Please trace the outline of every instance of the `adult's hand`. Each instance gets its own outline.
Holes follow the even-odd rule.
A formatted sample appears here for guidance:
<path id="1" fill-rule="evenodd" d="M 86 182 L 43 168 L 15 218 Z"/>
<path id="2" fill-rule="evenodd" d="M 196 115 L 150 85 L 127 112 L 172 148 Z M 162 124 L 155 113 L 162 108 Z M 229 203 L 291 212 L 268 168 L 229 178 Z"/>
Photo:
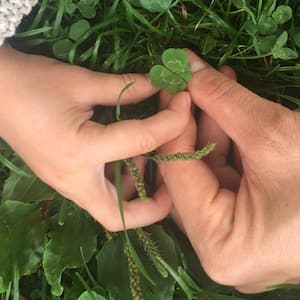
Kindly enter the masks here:
<path id="1" fill-rule="evenodd" d="M 191 118 L 188 127 L 182 135 L 161 148 L 163 153 L 172 153 L 180 151 L 190 152 L 202 147 L 208 142 L 216 142 L 216 149 L 203 161 L 182 161 L 163 163 L 159 166 L 175 207 L 177 219 L 187 234 L 209 277 L 222 284 L 234 286 L 242 292 L 253 293 L 265 290 L 274 285 L 282 283 L 300 283 L 300 277 L 300 165 L 300 115 L 285 108 L 260 97 L 238 84 L 234 79 L 235 75 L 230 69 L 224 69 L 223 74 L 207 64 L 193 53 L 188 52 L 194 76 L 187 87 L 193 100 L 203 111 L 197 123 Z M 162 103 L 168 103 L 170 96 L 162 93 Z M 228 160 L 233 150 L 236 159 Z"/>
<path id="2" fill-rule="evenodd" d="M 152 150 L 179 135 L 187 124 L 190 112 L 190 98 L 184 94 L 179 94 L 174 101 L 163 111 L 145 120 L 122 121 L 106 126 L 90 121 L 93 114 L 93 105 L 115 105 L 122 89 L 130 82 L 136 82 L 122 95 L 122 104 L 132 103 L 148 97 L 157 92 L 151 85 L 147 76 L 134 74 L 118 75 L 96 73 L 85 69 L 65 64 L 48 58 L 21 53 L 5 45 L 0 50 L 0 136 L 9 143 L 39 177 L 63 195 L 85 209 L 97 220 L 110 230 L 122 230 L 122 225 L 115 188 L 104 176 L 105 163 L 142 154 Z M 165 217 L 171 209 L 171 203 L 163 187 L 154 196 L 152 200 L 147 203 L 137 200 L 123 203 L 127 228 L 148 225 Z"/>

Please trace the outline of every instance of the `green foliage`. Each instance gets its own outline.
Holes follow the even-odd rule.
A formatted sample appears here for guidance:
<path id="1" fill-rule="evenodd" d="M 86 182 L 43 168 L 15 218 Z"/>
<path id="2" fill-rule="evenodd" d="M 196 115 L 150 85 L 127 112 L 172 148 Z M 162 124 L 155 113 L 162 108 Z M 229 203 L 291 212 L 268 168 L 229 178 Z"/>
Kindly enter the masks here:
<path id="1" fill-rule="evenodd" d="M 141 7 L 151 12 L 157 13 L 158 12 L 162 12 L 167 10 L 171 8 L 173 4 L 174 1 L 172 0 L 129 0 L 130 3 L 138 7 Z"/>
<path id="2" fill-rule="evenodd" d="M 80 0 L 77 6 L 80 13 L 83 18 L 91 19 L 95 17 L 96 15 L 96 6 L 98 1 L 92 0 Z"/>
<path id="3" fill-rule="evenodd" d="M 69 57 L 69 53 L 73 45 L 72 41 L 71 41 L 68 39 L 62 39 L 53 44 L 53 48 L 52 49 L 53 53 L 55 56 L 56 57 L 63 60 L 67 60 Z"/>
<path id="4" fill-rule="evenodd" d="M 111 240 L 107 241 L 97 257 L 98 267 L 98 277 L 101 284 L 109 289 L 111 297 L 115 300 L 137 300 L 132 297 L 130 286 L 130 280 L 134 280 L 134 278 L 129 277 L 128 258 L 125 252 L 124 254 L 123 240 L 120 235 Z M 174 279 L 170 277 L 164 279 L 161 275 L 157 276 L 157 272 L 152 262 L 137 241 L 135 233 L 131 231 L 129 233 L 130 239 L 134 241 L 134 246 L 137 250 L 150 274 L 155 280 L 155 285 L 151 285 L 141 276 L 135 280 L 139 280 L 142 294 L 144 300 L 169 300 L 173 299 L 175 283 Z M 148 229 L 153 238 L 163 253 L 168 253 L 168 257 L 165 257 L 166 261 L 176 269 L 179 263 L 175 245 L 173 241 L 164 231 L 161 226 L 154 226 Z M 135 268 L 132 264 L 130 268 Z"/>
<path id="5" fill-rule="evenodd" d="M 298 28 L 295 33 L 295 36 L 294 37 L 296 46 L 300 48 L 300 28 Z"/>
<path id="6" fill-rule="evenodd" d="M 87 292 L 83 292 L 79 297 L 78 300 L 105 300 L 107 299 L 93 291 L 90 292 L 86 291 Z"/>
<path id="7" fill-rule="evenodd" d="M 51 285 L 52 294 L 57 296 L 61 295 L 63 291 L 63 287 L 61 284 L 61 276 L 63 271 L 67 268 L 77 268 L 81 266 L 85 263 L 81 254 L 81 248 L 84 255 L 85 262 L 89 261 L 96 250 L 96 241 L 97 235 L 95 222 L 82 211 L 76 210 L 67 215 L 63 226 L 60 226 L 54 217 L 54 224 L 55 224 L 49 233 L 50 238 L 46 245 L 43 260 L 43 265 L 48 283 Z"/>
<path id="8" fill-rule="evenodd" d="M 187 83 L 192 77 L 188 60 L 186 53 L 183 49 L 168 49 L 163 52 L 162 57 L 162 65 L 154 65 L 150 71 L 150 77 L 153 85 L 158 88 L 162 88 L 166 90 L 170 93 L 176 93 L 181 91 L 185 89 Z"/>
<path id="9" fill-rule="evenodd" d="M 21 173 L 12 172 L 9 177 L 5 182 L 3 187 L 2 196 L 2 201 L 13 200 L 24 202 L 37 202 L 47 200 L 53 200 L 55 196 L 56 192 L 51 188 L 44 183 L 36 176 L 31 172 L 29 168 L 24 165 L 23 163 L 19 162 L 21 171 L 25 172 L 25 174 L 32 174 L 29 176 L 24 177 Z"/>
<path id="10" fill-rule="evenodd" d="M 11 281 L 18 280 L 23 276 L 35 272 L 40 265 L 43 251 L 44 242 L 45 224 L 41 221 L 38 204 L 29 204 L 13 201 L 7 201 L 0 206 L 0 239 L 1 243 L 0 252 L 0 293 L 6 291 Z"/>
<path id="11" fill-rule="evenodd" d="M 277 9 L 273 12 L 272 16 L 274 20 L 276 23 L 281 25 L 287 22 L 292 19 L 293 12 L 292 11 L 291 7 L 287 5 L 281 5 L 276 8 Z"/>
<path id="12" fill-rule="evenodd" d="M 77 40 L 85 33 L 91 28 L 90 24 L 87 20 L 83 19 L 73 23 L 70 27 L 69 34 L 69 38 L 72 40 L 76 41 Z"/>

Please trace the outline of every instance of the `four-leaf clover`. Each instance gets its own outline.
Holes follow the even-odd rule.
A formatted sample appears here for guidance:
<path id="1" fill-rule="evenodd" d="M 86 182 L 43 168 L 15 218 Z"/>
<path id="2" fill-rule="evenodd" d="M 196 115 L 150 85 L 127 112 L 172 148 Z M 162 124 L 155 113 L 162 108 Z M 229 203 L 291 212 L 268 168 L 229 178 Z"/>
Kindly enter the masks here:
<path id="1" fill-rule="evenodd" d="M 163 52 L 162 57 L 162 65 L 154 65 L 150 71 L 150 76 L 152 83 L 155 87 L 164 89 L 170 93 L 174 94 L 179 92 L 185 89 L 188 81 L 192 78 L 190 67 L 186 53 L 183 49 L 178 49 L 170 48 Z"/>

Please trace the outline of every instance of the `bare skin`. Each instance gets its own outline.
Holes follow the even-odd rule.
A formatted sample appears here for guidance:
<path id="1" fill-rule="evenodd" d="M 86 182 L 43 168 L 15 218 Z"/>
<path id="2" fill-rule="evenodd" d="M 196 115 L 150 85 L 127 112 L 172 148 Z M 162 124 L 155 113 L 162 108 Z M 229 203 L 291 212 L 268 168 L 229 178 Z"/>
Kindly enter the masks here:
<path id="1" fill-rule="evenodd" d="M 256 95 L 235 82 L 235 74 L 229 69 L 223 69 L 223 73 L 216 71 L 193 53 L 188 52 L 194 75 L 188 86 L 188 90 L 195 104 L 204 110 L 197 122 L 191 117 L 188 127 L 181 136 L 161 147 L 162 153 L 172 153 L 180 151 L 190 152 L 202 147 L 209 141 L 218 143 L 216 150 L 203 161 L 182 161 L 160 164 L 160 170 L 175 207 L 175 215 L 191 242 L 208 275 L 218 283 L 234 286 L 242 292 L 251 293 L 263 291 L 276 284 L 300 282 L 300 257 L 299 253 L 300 241 L 299 235 L 300 225 L 300 115 Z M 234 145 L 235 162 L 230 164 L 228 158 L 232 141 Z M 162 93 L 162 106 L 169 104 L 170 95 Z"/>
<path id="2" fill-rule="evenodd" d="M 152 86 L 147 76 L 134 74 L 117 75 L 96 73 L 85 69 L 65 64 L 44 57 L 24 54 L 14 50 L 8 46 L 0 47 L 0 137 L 10 144 L 13 148 L 42 180 L 89 212 L 93 217 L 111 231 L 121 230 L 122 226 L 115 189 L 104 174 L 105 163 L 138 155 L 152 150 L 173 139 L 183 131 L 188 122 L 190 107 L 190 97 L 184 93 L 177 95 L 175 100 L 163 111 L 145 120 L 134 120 L 118 122 L 108 126 L 100 125 L 89 120 L 93 114 L 93 105 L 115 105 L 120 92 L 130 82 L 136 82 L 123 95 L 122 104 L 133 103 L 146 98 L 157 92 Z M 150 201 L 146 203 L 136 200 L 124 203 L 124 211 L 128 228 L 148 225 L 163 218 L 170 212 L 171 202 L 164 187 L 161 187 Z M 124 179 L 125 185 L 128 180 L 128 174 Z"/>

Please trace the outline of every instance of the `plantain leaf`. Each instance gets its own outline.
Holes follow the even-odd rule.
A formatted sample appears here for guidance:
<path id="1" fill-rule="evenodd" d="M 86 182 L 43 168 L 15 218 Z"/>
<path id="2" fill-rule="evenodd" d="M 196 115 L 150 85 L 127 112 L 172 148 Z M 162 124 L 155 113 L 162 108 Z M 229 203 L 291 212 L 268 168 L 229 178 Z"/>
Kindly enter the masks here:
<path id="1" fill-rule="evenodd" d="M 31 175 L 25 177 L 15 172 L 12 172 L 5 182 L 2 193 L 2 201 L 15 200 L 23 202 L 33 202 L 47 200 L 53 200 L 56 193 L 54 190 L 43 182 L 31 172 L 31 170 L 23 163 L 17 160 L 16 165 L 17 167 L 26 174 Z"/>
<path id="2" fill-rule="evenodd" d="M 102 296 L 93 291 L 89 292 L 90 291 L 86 291 L 84 292 L 79 296 L 78 300 L 105 300 L 107 299 Z"/>
<path id="3" fill-rule="evenodd" d="M 27 204 L 15 201 L 5 201 L 0 207 L 0 239 L 1 243 L 0 252 L 0 293 L 6 291 L 9 284 L 13 279 L 14 268 L 17 272 L 17 280 L 24 275 L 28 275 L 36 271 L 41 262 L 44 242 L 45 226 L 41 221 L 39 207 L 37 204 Z"/>
<path id="4" fill-rule="evenodd" d="M 54 222 L 55 226 L 49 233 L 50 239 L 46 245 L 43 260 L 43 265 L 46 277 L 48 282 L 51 286 L 51 290 L 52 294 L 57 296 L 61 295 L 63 291 L 63 287 L 61 284 L 61 280 L 62 272 L 67 268 L 76 268 L 81 266 L 85 263 L 82 258 L 80 249 L 82 248 L 85 260 L 88 262 L 96 250 L 96 241 L 97 235 L 95 222 L 84 212 L 77 209 L 67 215 L 63 226 L 58 225 L 58 221 Z"/>
<path id="5" fill-rule="evenodd" d="M 128 259 L 124 252 L 124 243 L 121 234 L 111 240 L 107 241 L 102 249 L 97 256 L 98 270 L 98 279 L 100 284 L 108 288 L 113 300 L 133 300 L 131 288 L 132 284 L 139 284 L 140 289 L 144 300 L 172 300 L 174 291 L 175 283 L 174 279 L 170 276 L 167 278 L 163 278 L 154 267 L 138 241 L 136 233 L 130 230 L 128 233 L 138 254 L 142 259 L 147 271 L 155 281 L 155 285 L 151 285 L 140 273 L 137 277 L 130 276 L 128 266 Z M 161 226 L 152 226 L 146 230 L 150 233 L 150 234 L 161 250 L 161 254 L 166 261 L 176 269 L 178 266 L 178 258 L 174 242 L 169 235 L 167 235 Z"/>

